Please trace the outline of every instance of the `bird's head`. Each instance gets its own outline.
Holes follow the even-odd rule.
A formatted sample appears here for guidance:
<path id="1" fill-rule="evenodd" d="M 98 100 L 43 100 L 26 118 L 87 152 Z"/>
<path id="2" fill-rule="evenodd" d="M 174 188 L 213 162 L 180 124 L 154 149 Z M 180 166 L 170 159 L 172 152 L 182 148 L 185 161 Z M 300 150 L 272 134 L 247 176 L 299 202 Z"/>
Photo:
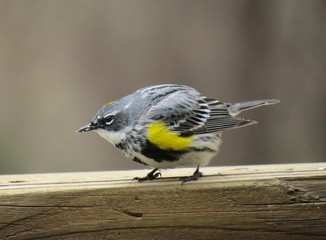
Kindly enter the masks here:
<path id="1" fill-rule="evenodd" d="M 105 105 L 100 109 L 98 111 L 95 115 L 90 123 L 80 128 L 77 132 L 83 132 L 94 131 L 107 140 L 113 144 L 119 143 L 125 136 L 127 130 L 128 116 L 125 112 L 126 108 L 121 106 L 121 104 L 119 101 L 115 101 L 109 103 Z"/>

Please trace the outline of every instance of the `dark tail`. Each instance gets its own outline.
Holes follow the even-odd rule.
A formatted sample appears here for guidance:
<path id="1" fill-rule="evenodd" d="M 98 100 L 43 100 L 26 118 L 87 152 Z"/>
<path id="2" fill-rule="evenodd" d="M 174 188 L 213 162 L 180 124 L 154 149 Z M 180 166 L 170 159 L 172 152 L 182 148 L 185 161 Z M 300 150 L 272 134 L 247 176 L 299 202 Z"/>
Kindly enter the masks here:
<path id="1" fill-rule="evenodd" d="M 258 107 L 266 105 L 272 105 L 277 103 L 281 101 L 277 99 L 265 99 L 263 100 L 256 100 L 248 101 L 232 104 L 228 108 L 231 114 L 235 116 L 239 114 L 240 112 Z"/>

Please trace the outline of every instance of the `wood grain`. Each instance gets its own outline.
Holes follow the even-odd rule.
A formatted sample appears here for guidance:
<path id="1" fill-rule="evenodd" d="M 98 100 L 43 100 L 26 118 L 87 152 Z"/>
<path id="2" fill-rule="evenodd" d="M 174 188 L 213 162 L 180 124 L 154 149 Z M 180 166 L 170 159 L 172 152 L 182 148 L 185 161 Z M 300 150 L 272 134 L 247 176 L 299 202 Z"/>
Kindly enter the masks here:
<path id="1" fill-rule="evenodd" d="M 233 239 L 287 239 L 326 239 L 326 163 L 302 164 L 220 167 L 210 167 L 201 169 L 205 176 L 198 181 L 180 184 L 178 176 L 191 175 L 194 169 L 187 168 L 162 171 L 164 178 L 148 182 L 139 183 L 130 181 L 135 176 L 144 176 L 149 170 L 126 171 L 24 175 L 0 175 L 0 240 L 63 239 Z"/>

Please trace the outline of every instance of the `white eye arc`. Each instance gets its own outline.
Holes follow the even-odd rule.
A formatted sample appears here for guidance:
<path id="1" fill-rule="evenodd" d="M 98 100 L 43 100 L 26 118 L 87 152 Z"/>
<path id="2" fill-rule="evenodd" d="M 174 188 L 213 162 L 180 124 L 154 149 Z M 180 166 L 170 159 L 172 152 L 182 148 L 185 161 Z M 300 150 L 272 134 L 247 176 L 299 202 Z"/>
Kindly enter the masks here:
<path id="1" fill-rule="evenodd" d="M 108 115 L 104 117 L 105 123 L 107 125 L 111 125 L 112 124 L 114 120 L 114 116 L 112 115 Z"/>

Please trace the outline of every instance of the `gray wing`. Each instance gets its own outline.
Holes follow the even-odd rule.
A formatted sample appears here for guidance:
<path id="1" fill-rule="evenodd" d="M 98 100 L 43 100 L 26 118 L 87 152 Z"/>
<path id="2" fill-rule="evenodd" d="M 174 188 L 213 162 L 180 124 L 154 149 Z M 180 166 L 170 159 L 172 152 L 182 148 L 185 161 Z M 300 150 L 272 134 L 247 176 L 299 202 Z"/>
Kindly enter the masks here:
<path id="1" fill-rule="evenodd" d="M 198 101 L 198 107 L 192 110 L 193 113 L 191 117 L 187 118 L 185 122 L 180 123 L 176 130 L 181 132 L 182 135 L 191 135 L 191 133 L 198 134 L 202 134 L 214 132 L 218 132 L 240 127 L 247 125 L 256 123 L 255 121 L 247 120 L 233 116 L 228 109 L 231 105 L 222 103 L 215 99 L 205 98 L 207 97 L 201 97 Z"/>
<path id="2" fill-rule="evenodd" d="M 190 87 L 181 85 L 166 85 L 163 87 L 155 88 L 147 90 L 142 94 L 147 96 L 145 97 L 151 101 L 149 109 L 141 118 L 141 121 L 161 121 L 165 123 L 169 126 L 175 126 L 189 118 L 191 118 L 193 114 L 192 110 L 197 108 L 198 103 L 198 99 L 200 95 L 196 90 Z"/>
<path id="3" fill-rule="evenodd" d="M 229 113 L 228 107 L 231 105 L 222 103 L 215 99 L 210 99 L 200 95 L 195 89 L 189 87 L 178 85 L 172 85 L 167 88 L 161 89 L 160 97 L 153 104 L 142 118 L 145 121 L 149 119 L 152 121 L 162 121 L 169 127 L 171 131 L 177 132 L 184 136 L 195 134 L 202 134 L 222 131 L 243 126 L 249 124 L 255 123 L 255 122 L 234 117 Z"/>

